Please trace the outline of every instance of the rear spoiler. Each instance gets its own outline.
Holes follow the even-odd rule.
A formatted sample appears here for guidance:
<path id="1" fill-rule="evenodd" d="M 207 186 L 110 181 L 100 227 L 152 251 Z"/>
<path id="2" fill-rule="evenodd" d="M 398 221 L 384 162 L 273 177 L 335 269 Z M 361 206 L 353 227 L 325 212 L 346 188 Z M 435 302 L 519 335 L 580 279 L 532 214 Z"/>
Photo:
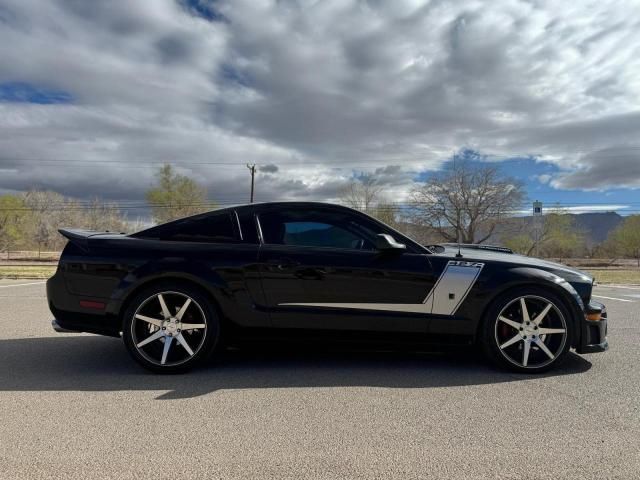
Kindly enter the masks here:
<path id="1" fill-rule="evenodd" d="M 89 249 L 89 239 L 92 237 L 106 235 L 114 235 L 114 232 L 102 231 L 96 231 L 77 229 L 58 229 L 59 233 L 73 243 L 85 251 Z"/>
<path id="2" fill-rule="evenodd" d="M 512 249 L 505 247 L 497 246 L 493 245 L 471 244 L 444 243 L 443 245 L 451 247 L 458 247 L 466 249 L 484 250 L 488 251 L 492 251 L 510 254 L 514 253 Z"/>

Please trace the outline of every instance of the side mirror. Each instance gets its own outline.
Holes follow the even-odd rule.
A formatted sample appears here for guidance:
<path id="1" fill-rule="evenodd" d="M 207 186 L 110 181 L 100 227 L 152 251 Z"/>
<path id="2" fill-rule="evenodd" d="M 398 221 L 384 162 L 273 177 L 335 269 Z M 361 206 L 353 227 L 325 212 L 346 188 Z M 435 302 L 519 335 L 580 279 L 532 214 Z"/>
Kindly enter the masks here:
<path id="1" fill-rule="evenodd" d="M 376 234 L 376 240 L 375 245 L 377 250 L 383 251 L 392 250 L 405 250 L 406 246 L 403 244 L 397 242 L 391 235 L 385 234 Z"/>

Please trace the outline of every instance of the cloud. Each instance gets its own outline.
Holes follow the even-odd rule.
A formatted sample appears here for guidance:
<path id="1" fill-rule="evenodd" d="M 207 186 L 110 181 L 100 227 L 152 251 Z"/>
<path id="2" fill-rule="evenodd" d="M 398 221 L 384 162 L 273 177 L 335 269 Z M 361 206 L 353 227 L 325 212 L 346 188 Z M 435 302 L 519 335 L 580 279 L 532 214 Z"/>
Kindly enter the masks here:
<path id="1" fill-rule="evenodd" d="M 553 177 L 549 174 L 543 174 L 536 176 L 537 179 L 540 183 L 547 184 L 550 182 Z"/>
<path id="2" fill-rule="evenodd" d="M 171 162 L 206 186 L 212 197 L 222 203 L 243 201 L 249 189 L 247 162 L 261 165 L 255 193 L 260 200 L 283 198 L 333 199 L 339 188 L 359 173 L 375 174 L 391 199 L 402 199 L 422 171 L 436 169 L 464 146 L 489 155 L 491 160 L 530 155 L 556 165 L 560 170 L 549 183 L 555 188 L 639 188 L 640 109 L 639 58 L 640 30 L 632 1 L 570 2 L 512 0 L 439 2 L 397 1 L 278 2 L 267 0 L 168 0 L 93 2 L 82 0 L 4 0 L 0 10 L 0 147 L 0 190 L 19 190 L 38 186 L 85 198 L 97 195 L 114 200 L 142 199 L 159 163 Z"/>
<path id="3" fill-rule="evenodd" d="M 275 173 L 279 171 L 279 169 L 277 165 L 271 164 L 267 164 L 269 165 L 263 165 L 259 167 L 259 171 L 265 173 Z"/>
<path id="4" fill-rule="evenodd" d="M 623 215 L 625 215 L 625 210 L 631 208 L 629 205 L 615 204 L 582 205 L 570 206 L 565 206 L 559 207 L 552 204 L 545 205 L 543 207 L 543 214 L 558 213 L 567 213 L 576 214 L 591 213 L 614 212 L 618 212 Z M 531 209 L 518 210 L 515 214 L 524 216 L 531 215 Z"/>
<path id="5" fill-rule="evenodd" d="M 561 174 L 551 183 L 555 188 L 593 190 L 604 190 L 612 186 L 619 188 L 640 188 L 640 147 L 619 147 L 603 149 L 583 155 L 578 160 L 579 167 L 571 172 Z"/>

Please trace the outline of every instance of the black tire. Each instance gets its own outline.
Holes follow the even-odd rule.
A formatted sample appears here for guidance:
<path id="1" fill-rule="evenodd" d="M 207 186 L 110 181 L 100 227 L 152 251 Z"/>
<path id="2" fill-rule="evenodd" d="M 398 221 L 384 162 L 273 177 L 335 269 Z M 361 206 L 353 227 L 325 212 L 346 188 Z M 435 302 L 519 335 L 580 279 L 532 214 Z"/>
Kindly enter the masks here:
<path id="1" fill-rule="evenodd" d="M 154 373 L 180 373 L 191 369 L 210 357 L 219 342 L 220 332 L 220 322 L 215 310 L 207 296 L 198 289 L 186 284 L 166 283 L 153 285 L 137 294 L 128 304 L 123 317 L 123 339 L 128 352 L 141 365 Z M 179 320 L 180 310 L 187 304 Z M 195 328 L 186 329 L 187 325 Z"/>
<path id="2" fill-rule="evenodd" d="M 524 287 L 509 291 L 495 300 L 488 310 L 481 327 L 480 340 L 482 348 L 486 356 L 491 362 L 499 367 L 522 373 L 541 373 L 556 367 L 564 361 L 573 341 L 574 325 L 570 313 L 559 296 L 545 289 L 534 287 Z M 547 312 L 536 324 L 535 320 L 548 308 Z M 526 315 L 523 314 L 522 303 L 524 297 Z M 530 321 L 526 322 L 527 315 Z"/>

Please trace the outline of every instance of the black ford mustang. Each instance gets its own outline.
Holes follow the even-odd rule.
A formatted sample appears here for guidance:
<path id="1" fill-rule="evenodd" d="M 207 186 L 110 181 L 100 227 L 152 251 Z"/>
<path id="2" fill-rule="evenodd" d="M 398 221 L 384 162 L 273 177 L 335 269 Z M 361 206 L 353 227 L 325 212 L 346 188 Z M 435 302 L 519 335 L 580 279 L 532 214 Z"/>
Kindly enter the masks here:
<path id="1" fill-rule="evenodd" d="M 565 266 L 514 254 L 506 248 L 471 245 L 421 245 L 388 226 L 360 212 L 339 206 L 317 203 L 265 203 L 228 208 L 167 223 L 131 235 L 70 230 L 60 230 L 69 241 L 62 254 L 56 274 L 47 282 L 47 293 L 55 330 L 121 336 L 133 358 L 152 371 L 173 372 L 188 369 L 234 339 L 274 336 L 405 342 L 413 344 L 480 344 L 490 360 L 516 371 L 540 372 L 558 364 L 572 347 L 580 353 L 607 350 L 607 322 L 605 306 L 591 299 L 593 279 Z"/>

